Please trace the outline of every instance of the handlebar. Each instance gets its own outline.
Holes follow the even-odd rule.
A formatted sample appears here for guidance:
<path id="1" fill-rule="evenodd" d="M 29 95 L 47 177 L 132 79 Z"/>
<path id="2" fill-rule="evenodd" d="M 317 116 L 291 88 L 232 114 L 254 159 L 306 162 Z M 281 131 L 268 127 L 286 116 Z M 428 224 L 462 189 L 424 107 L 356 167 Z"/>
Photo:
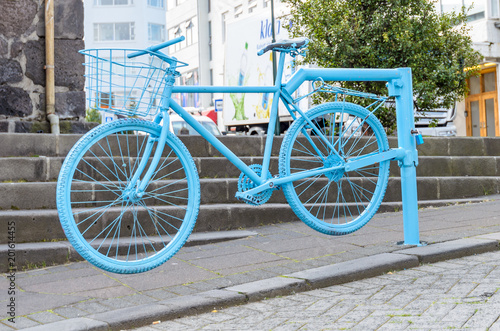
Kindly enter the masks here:
<path id="1" fill-rule="evenodd" d="M 185 36 L 181 36 L 156 45 L 149 47 L 143 51 L 139 51 L 131 53 L 127 55 L 128 58 L 132 58 L 146 54 L 150 52 L 155 52 L 159 50 L 177 43 L 185 40 Z"/>

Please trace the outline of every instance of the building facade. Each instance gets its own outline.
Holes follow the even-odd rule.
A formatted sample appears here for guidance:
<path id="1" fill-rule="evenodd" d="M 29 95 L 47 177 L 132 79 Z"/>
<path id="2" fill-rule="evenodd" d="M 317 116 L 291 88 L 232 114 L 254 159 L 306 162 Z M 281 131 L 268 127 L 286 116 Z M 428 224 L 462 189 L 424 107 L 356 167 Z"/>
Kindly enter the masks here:
<path id="1" fill-rule="evenodd" d="M 170 54 L 190 65 L 180 69 L 182 76 L 179 80 L 180 85 L 213 85 L 220 86 L 228 83 L 224 81 L 224 68 L 227 44 L 226 35 L 227 27 L 233 22 L 257 15 L 268 14 L 271 20 L 271 0 L 167 0 L 167 30 L 168 40 L 182 35 L 186 37 L 185 41 L 169 49 Z M 185 107 L 206 108 L 212 106 L 215 99 L 223 99 L 223 94 L 185 94 L 176 96 L 178 102 Z M 281 15 L 287 10 L 279 0 L 274 0 L 275 18 Z"/>
<path id="2" fill-rule="evenodd" d="M 228 25 L 252 16 L 267 15 L 271 18 L 271 0 L 85 0 L 85 38 L 86 48 L 114 47 L 119 48 L 142 48 L 180 36 L 185 36 L 186 40 L 167 49 L 169 53 L 190 65 L 179 69 L 182 75 L 177 83 L 181 85 L 227 85 L 224 76 L 225 71 Z M 457 103 L 454 122 L 459 136 L 500 136 L 499 109 L 498 104 L 499 90 L 498 66 L 500 62 L 500 0 L 439 0 L 435 3 L 440 11 L 445 12 L 460 10 L 464 6 L 470 9 L 468 14 L 474 48 L 481 52 L 484 58 L 481 68 L 481 76 L 472 78 L 468 81 L 470 92 L 465 99 Z M 182 106 L 206 109 L 214 105 L 214 100 L 223 98 L 223 94 L 190 94 L 186 93 L 174 96 Z M 279 0 L 274 0 L 274 16 L 279 17 L 288 11 Z"/>
<path id="3" fill-rule="evenodd" d="M 483 61 L 480 65 L 481 76 L 471 78 L 468 82 L 470 92 L 466 98 L 457 104 L 457 110 L 454 122 L 457 128 L 457 136 L 500 136 L 498 99 L 499 95 L 499 82 L 497 74 L 500 62 L 500 0 L 441 0 L 437 2 L 441 12 L 458 11 L 464 6 L 469 9 L 468 18 L 471 29 L 471 37 L 473 41 L 473 47 L 483 55 Z"/>
<path id="4" fill-rule="evenodd" d="M 85 18 L 85 29 L 84 27 L 86 49 L 116 48 L 121 49 L 142 49 L 166 41 L 166 0 L 84 0 Z M 140 107 L 139 102 L 157 104 L 156 97 L 150 97 L 151 101 L 144 101 L 140 90 L 130 88 L 127 81 L 124 78 L 121 84 L 115 76 L 113 83 L 106 91 L 94 91 L 87 89 L 87 98 L 93 99 L 87 106 L 91 108 L 96 107 L 103 109 L 113 106 L 124 107 L 132 113 Z M 113 52 L 112 60 L 118 62 L 124 62 L 124 53 Z M 104 122 L 112 120 L 117 117 L 110 113 L 100 113 Z M 123 75 L 136 74 L 133 68 L 124 69 Z M 105 53 L 100 53 L 102 57 L 106 57 Z"/>
<path id="5" fill-rule="evenodd" d="M 85 18 L 85 40 L 86 48 L 145 48 L 151 45 L 166 41 L 165 27 L 166 29 L 166 0 L 84 0 Z"/>

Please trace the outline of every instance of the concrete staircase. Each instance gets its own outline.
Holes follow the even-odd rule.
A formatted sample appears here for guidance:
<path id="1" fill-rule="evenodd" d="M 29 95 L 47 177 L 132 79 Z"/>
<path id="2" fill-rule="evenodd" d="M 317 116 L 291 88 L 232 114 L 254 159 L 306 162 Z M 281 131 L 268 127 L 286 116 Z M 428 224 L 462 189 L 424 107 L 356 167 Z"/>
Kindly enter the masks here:
<path id="1" fill-rule="evenodd" d="M 63 263 L 82 259 L 66 240 L 58 219 L 55 197 L 57 176 L 65 156 L 81 135 L 11 134 L 0 134 L 0 224 L 4 224 L 4 230 L 0 232 L 0 254 L 5 257 L 8 253 L 9 234 L 7 224 L 15 222 L 16 265 L 18 269 Z M 427 138 L 424 145 L 419 146 L 418 187 L 420 206 L 440 205 L 469 200 L 500 192 L 500 139 L 490 138 Z M 298 219 L 288 206 L 282 192 L 276 191 L 270 201 L 263 206 L 253 207 L 235 200 L 239 171 L 217 152 L 214 148 L 199 137 L 189 136 L 182 138 L 195 160 L 201 180 L 201 208 L 194 234 L 190 238 L 192 244 L 206 241 L 225 240 L 247 234 L 230 231 L 236 229 L 272 223 L 293 221 Z M 228 136 L 221 138 L 225 144 L 248 164 L 260 163 L 265 143 L 265 137 L 244 137 Z M 379 212 L 400 210 L 401 193 L 398 165 L 393 162 L 386 196 Z M 275 144 L 271 166 L 273 173 L 277 173 L 278 155 L 282 137 Z M 4 273 L 7 269 L 7 261 L 0 261 L 0 268 Z M 391 146 L 396 147 L 396 139 L 390 138 Z"/>

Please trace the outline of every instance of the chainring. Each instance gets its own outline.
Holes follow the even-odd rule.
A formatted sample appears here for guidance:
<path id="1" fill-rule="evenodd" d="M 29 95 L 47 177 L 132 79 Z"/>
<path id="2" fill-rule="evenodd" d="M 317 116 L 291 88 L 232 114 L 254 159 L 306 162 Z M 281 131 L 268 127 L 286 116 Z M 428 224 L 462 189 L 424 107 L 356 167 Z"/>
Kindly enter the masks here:
<path id="1" fill-rule="evenodd" d="M 246 195 L 238 198 L 248 204 L 256 206 L 261 205 L 268 201 L 272 195 L 274 189 L 267 189 L 259 193 L 252 195 Z M 238 184 L 238 191 L 243 193 L 248 190 L 255 188 L 257 185 L 247 176 L 242 172 L 239 177 Z M 248 167 L 253 170 L 259 177 L 262 173 L 262 166 L 259 164 L 253 164 Z M 269 172 L 267 176 L 268 179 L 273 178 Z"/>

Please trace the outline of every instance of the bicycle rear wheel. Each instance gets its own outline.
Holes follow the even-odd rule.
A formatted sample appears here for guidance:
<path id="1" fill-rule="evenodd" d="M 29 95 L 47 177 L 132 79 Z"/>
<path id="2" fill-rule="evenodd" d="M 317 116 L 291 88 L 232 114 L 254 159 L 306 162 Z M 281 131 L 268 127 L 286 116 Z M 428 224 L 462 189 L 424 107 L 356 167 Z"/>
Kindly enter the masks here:
<path id="1" fill-rule="evenodd" d="M 183 246 L 195 225 L 200 203 L 200 191 L 198 175 L 193 159 L 181 141 L 169 132 L 162 156 L 144 193 L 138 195 L 135 187 L 129 185 L 131 179 L 136 172 L 143 157 L 148 158 L 144 173 L 150 166 L 157 143 L 154 139 L 159 137 L 162 128 L 156 123 L 136 119 L 128 119 L 112 122 L 95 128 L 82 137 L 69 152 L 62 166 L 57 185 L 57 205 L 61 223 L 68 239 L 80 255 L 93 264 L 105 270 L 118 273 L 135 273 L 147 271 L 160 265 L 169 259 Z M 149 140 L 154 147 L 149 155 L 143 155 Z"/>
<path id="2" fill-rule="evenodd" d="M 280 176 L 284 177 L 301 171 L 326 167 L 342 166 L 346 162 L 385 151 L 389 149 L 387 137 L 381 124 L 373 114 L 361 106 L 345 102 L 333 102 L 314 107 L 305 114 L 320 131 L 315 131 L 303 117 L 296 119 L 286 134 L 281 147 L 279 160 Z M 285 184 L 283 190 L 287 200 L 298 217 L 305 223 L 317 231 L 331 235 L 341 235 L 350 233 L 362 227 L 372 218 L 382 202 L 387 186 L 389 170 L 389 161 L 384 161 L 377 164 L 371 164 L 354 171 L 336 170 Z M 333 148 L 329 147 L 320 137 L 321 135 L 327 139 Z"/>

